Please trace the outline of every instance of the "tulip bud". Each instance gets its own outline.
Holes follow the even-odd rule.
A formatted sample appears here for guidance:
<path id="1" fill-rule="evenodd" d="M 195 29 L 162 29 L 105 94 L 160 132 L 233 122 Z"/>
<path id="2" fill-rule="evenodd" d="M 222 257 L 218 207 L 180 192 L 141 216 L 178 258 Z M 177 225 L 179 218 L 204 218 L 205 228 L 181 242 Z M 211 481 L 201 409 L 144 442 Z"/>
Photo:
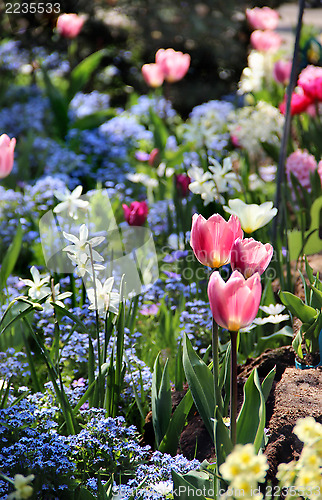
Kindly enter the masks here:
<path id="1" fill-rule="evenodd" d="M 128 206 L 125 204 L 122 205 L 123 210 L 125 219 L 127 223 L 131 226 L 142 226 L 146 222 L 148 211 L 148 207 L 145 201 L 140 202 L 138 201 L 134 201 Z"/>
<path id="2" fill-rule="evenodd" d="M 0 136 L 0 179 L 8 176 L 12 170 L 13 166 L 14 158 L 14 151 L 16 143 L 16 139 L 14 138 L 10 139 L 8 135 L 4 134 Z"/>

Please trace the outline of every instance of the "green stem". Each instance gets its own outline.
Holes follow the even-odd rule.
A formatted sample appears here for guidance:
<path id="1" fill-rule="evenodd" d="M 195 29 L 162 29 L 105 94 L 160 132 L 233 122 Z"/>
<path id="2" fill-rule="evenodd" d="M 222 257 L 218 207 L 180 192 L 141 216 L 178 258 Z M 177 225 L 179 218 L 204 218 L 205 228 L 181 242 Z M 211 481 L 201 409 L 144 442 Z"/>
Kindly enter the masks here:
<path id="1" fill-rule="evenodd" d="M 98 352 L 98 369 L 99 375 L 98 377 L 99 381 L 98 386 L 99 384 L 99 405 L 100 403 L 101 389 L 100 391 L 102 381 L 101 374 L 101 349 L 100 342 L 99 321 L 98 306 L 97 297 L 96 278 L 95 273 L 93 256 L 92 247 L 93 246 L 89 245 L 90 252 L 90 256 L 92 268 L 93 278 L 94 300 L 95 309 L 96 327 L 97 350 Z"/>
<path id="2" fill-rule="evenodd" d="M 213 360 L 213 364 L 214 386 L 214 393 L 216 401 L 217 406 L 222 414 L 222 399 L 219 384 L 219 359 L 218 346 L 219 342 L 218 333 L 218 325 L 213 318 L 212 325 L 212 340 Z"/>
<path id="3" fill-rule="evenodd" d="M 231 341 L 231 392 L 230 399 L 231 397 L 230 412 L 230 430 L 231 440 L 234 447 L 237 440 L 237 430 L 236 426 L 237 416 L 237 338 L 238 332 L 230 331 Z"/>

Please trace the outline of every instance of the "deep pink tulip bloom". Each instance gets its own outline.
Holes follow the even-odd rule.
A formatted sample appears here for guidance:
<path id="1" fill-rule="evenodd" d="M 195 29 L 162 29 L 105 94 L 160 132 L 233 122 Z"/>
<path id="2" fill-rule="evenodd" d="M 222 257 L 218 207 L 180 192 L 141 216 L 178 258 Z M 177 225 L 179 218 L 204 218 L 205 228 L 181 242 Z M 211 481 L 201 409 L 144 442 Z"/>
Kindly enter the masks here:
<path id="1" fill-rule="evenodd" d="M 300 74 L 298 80 L 298 85 L 302 88 L 304 92 L 311 100 L 316 101 L 322 101 L 322 67 L 312 66 L 314 65 L 308 65 Z"/>
<path id="2" fill-rule="evenodd" d="M 303 112 L 307 111 L 309 107 L 313 102 L 311 98 L 304 93 L 302 87 L 298 87 L 296 92 L 293 92 L 291 98 L 291 114 L 292 116 L 303 113 Z M 279 109 L 282 114 L 285 115 L 286 109 L 286 97 L 285 95 L 283 102 L 279 105 Z"/>
<path id="3" fill-rule="evenodd" d="M 250 41 L 254 49 L 261 52 L 274 52 L 278 50 L 282 43 L 282 38 L 278 33 L 269 30 L 265 31 L 256 30 L 252 32 L 250 37 Z"/>
<path id="4" fill-rule="evenodd" d="M 189 68 L 191 59 L 189 54 L 184 54 L 171 48 L 167 49 L 159 49 L 156 54 L 155 59 L 157 64 L 161 66 L 166 81 L 172 83 L 182 79 L 186 74 Z"/>
<path id="5" fill-rule="evenodd" d="M 234 242 L 238 237 L 243 238 L 243 233 L 238 216 L 231 215 L 227 223 L 223 217 L 218 214 L 214 214 L 207 221 L 202 215 L 194 214 L 192 220 L 192 225 L 190 243 L 196 257 L 200 263 L 213 268 L 218 268 L 229 262 L 231 249 Z"/>
<path id="6" fill-rule="evenodd" d="M 148 212 L 148 204 L 144 201 L 140 202 L 138 201 L 134 201 L 128 206 L 125 204 L 122 205 L 123 210 L 125 219 L 127 223 L 131 226 L 142 226 L 145 222 L 147 218 Z"/>
<path id="7" fill-rule="evenodd" d="M 268 243 L 264 244 L 252 238 L 247 238 L 243 239 L 237 238 L 232 246 L 230 261 L 232 269 L 237 270 L 243 274 L 245 278 L 248 278 L 257 272 L 261 275 L 265 271 L 271 260 L 273 253 L 273 249 L 272 245 Z"/>
<path id="8" fill-rule="evenodd" d="M 153 148 L 149 155 L 148 162 L 148 163 L 150 166 L 154 166 L 157 163 L 159 155 L 160 152 L 158 148 Z"/>
<path id="9" fill-rule="evenodd" d="M 281 83 L 282 85 L 286 85 L 289 83 L 292 65 L 292 61 L 282 60 L 278 60 L 275 64 L 273 68 L 273 77 L 277 83 Z"/>
<path id="10" fill-rule="evenodd" d="M 266 6 L 261 8 L 257 7 L 251 9 L 247 8 L 246 11 L 246 17 L 248 22 L 252 29 L 259 30 L 272 30 L 276 29 L 279 20 L 279 16 L 278 12 Z"/>
<path id="11" fill-rule="evenodd" d="M 160 86 L 163 84 L 165 75 L 162 68 L 159 64 L 153 63 L 149 64 L 144 64 L 141 69 L 143 77 L 146 83 L 151 87 L 155 88 Z"/>
<path id="12" fill-rule="evenodd" d="M 260 303 L 262 289 L 260 280 L 260 276 L 257 272 L 251 277 L 246 280 L 239 271 L 235 270 L 226 283 L 217 270 L 211 275 L 208 286 L 208 295 L 213 318 L 218 325 L 231 331 L 236 331 L 251 324 L 257 314 Z"/>
<path id="13" fill-rule="evenodd" d="M 14 159 L 14 151 L 16 143 L 16 139 L 14 138 L 10 139 L 8 135 L 4 134 L 0 136 L 0 179 L 8 176 L 11 172 L 13 167 Z"/>
<path id="14" fill-rule="evenodd" d="M 189 186 L 191 182 L 191 180 L 189 176 L 185 174 L 178 174 L 175 176 L 176 188 L 178 193 L 180 197 L 185 198 L 188 196 L 189 192 Z"/>
<path id="15" fill-rule="evenodd" d="M 83 26 L 84 22 L 83 18 L 74 13 L 68 14 L 63 14 L 58 17 L 56 27 L 59 34 L 63 37 L 71 39 L 77 37 L 81 30 Z"/>

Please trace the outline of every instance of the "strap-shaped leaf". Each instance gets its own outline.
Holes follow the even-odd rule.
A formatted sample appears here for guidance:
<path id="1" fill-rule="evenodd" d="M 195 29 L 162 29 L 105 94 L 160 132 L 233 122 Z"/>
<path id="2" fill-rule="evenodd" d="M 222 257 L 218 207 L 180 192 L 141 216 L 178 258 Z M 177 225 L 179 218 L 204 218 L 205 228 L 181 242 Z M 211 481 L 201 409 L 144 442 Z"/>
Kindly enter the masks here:
<path id="1" fill-rule="evenodd" d="M 155 435 L 157 446 L 158 448 L 166 433 L 169 425 L 172 407 L 171 398 L 170 381 L 168 371 L 168 359 L 166 362 L 163 371 L 162 371 L 160 363 L 160 352 L 155 361 L 152 379 L 152 419 Z"/>
<path id="2" fill-rule="evenodd" d="M 23 231 L 20 224 L 19 224 L 14 238 L 1 262 L 0 277 L 0 293 L 5 288 L 7 280 L 9 276 L 13 270 L 19 255 L 22 243 Z"/>
<path id="3" fill-rule="evenodd" d="M 305 305 L 303 301 L 298 297 L 289 292 L 283 292 L 279 291 L 279 296 L 282 302 L 289 310 L 292 314 L 300 319 L 304 323 L 311 323 L 315 318 L 317 314 L 317 310 L 307 305 Z"/>
<path id="4" fill-rule="evenodd" d="M 255 447 L 256 452 L 258 452 L 262 444 L 264 436 L 264 430 L 266 417 L 265 398 L 264 398 L 256 367 L 247 380 L 244 387 L 244 401 L 239 415 L 237 421 L 237 443 L 242 444 L 253 443 Z"/>
<path id="5" fill-rule="evenodd" d="M 190 341 L 185 335 L 183 347 L 183 364 L 189 387 L 191 391 L 194 402 L 212 439 L 214 438 L 213 429 L 213 422 L 215 407 L 214 381 L 212 372 L 208 367 L 196 353 L 193 348 Z"/>
<path id="6" fill-rule="evenodd" d="M 215 447 L 216 454 L 217 460 L 217 471 L 220 465 L 225 462 L 227 456 L 231 453 L 233 446 L 230 437 L 228 428 L 223 421 L 223 419 L 218 407 L 216 406 L 215 416 L 214 423 Z"/>
<path id="7" fill-rule="evenodd" d="M 176 455 L 179 440 L 180 436 L 188 415 L 191 409 L 193 403 L 193 399 L 190 390 L 188 390 L 184 397 L 175 410 L 169 424 L 167 431 L 162 440 L 158 449 L 163 453 L 168 453 L 172 455 Z"/>
<path id="8" fill-rule="evenodd" d="M 87 57 L 80 62 L 73 70 L 70 75 L 70 83 L 69 88 L 67 94 L 67 101 L 70 102 L 78 91 L 80 91 L 86 84 L 89 80 L 94 71 L 97 69 L 102 59 L 107 53 L 106 49 L 103 49 L 92 54 Z"/>
<path id="9" fill-rule="evenodd" d="M 184 476 L 172 470 L 171 473 L 174 485 L 174 499 L 183 500 L 187 500 L 193 497 L 195 497 L 201 500 L 207 500 L 203 495 L 199 495 L 200 491 L 196 491 L 201 488 L 197 488 L 190 483 Z M 193 491 L 196 495 L 190 495 Z"/>

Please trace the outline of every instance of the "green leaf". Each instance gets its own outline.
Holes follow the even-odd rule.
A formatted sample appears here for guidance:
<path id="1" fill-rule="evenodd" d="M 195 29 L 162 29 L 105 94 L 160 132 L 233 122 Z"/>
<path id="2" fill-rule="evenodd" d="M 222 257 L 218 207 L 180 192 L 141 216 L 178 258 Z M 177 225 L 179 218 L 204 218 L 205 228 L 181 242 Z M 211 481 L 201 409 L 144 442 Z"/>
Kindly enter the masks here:
<path id="1" fill-rule="evenodd" d="M 160 359 L 160 352 L 155 361 L 152 379 L 152 419 L 155 435 L 157 446 L 158 448 L 167 431 L 170 421 L 172 407 L 171 396 L 170 381 L 168 371 L 168 359 L 166 362 L 163 371 L 161 370 Z"/>
<path id="2" fill-rule="evenodd" d="M 77 497 L 77 500 L 97 500 L 97 496 L 96 498 L 90 491 L 83 487 L 81 487 L 79 491 L 79 493 Z"/>
<path id="3" fill-rule="evenodd" d="M 68 130 L 69 119 L 68 114 L 68 103 L 65 97 L 59 89 L 55 87 L 50 78 L 45 68 L 41 67 L 47 95 L 49 99 L 56 129 L 61 139 L 64 139 Z"/>
<path id="4" fill-rule="evenodd" d="M 289 292 L 284 292 L 280 291 L 279 296 L 282 302 L 289 310 L 292 314 L 300 319 L 304 323 L 310 323 L 316 318 L 317 314 L 316 309 L 304 304 L 304 302 L 298 297 Z"/>
<path id="5" fill-rule="evenodd" d="M 14 238 L 7 251 L 1 263 L 0 276 L 0 294 L 5 287 L 9 276 L 12 272 L 14 268 L 20 252 L 22 243 L 23 232 L 20 224 L 19 224 Z"/>
<path id="6" fill-rule="evenodd" d="M 218 407 L 216 407 L 214 423 L 215 447 L 216 454 L 217 460 L 217 470 L 221 464 L 225 462 L 226 458 L 231 452 L 233 448 L 232 441 L 231 441 L 228 428 L 223 421 L 223 419 Z"/>
<path id="7" fill-rule="evenodd" d="M 66 316 L 74 321 L 80 329 L 82 333 L 88 333 L 88 331 L 86 327 L 82 321 L 75 315 L 72 313 L 66 308 L 62 307 L 54 302 L 51 302 L 52 306 L 55 308 L 56 312 L 57 312 L 61 313 L 62 317 Z"/>
<path id="8" fill-rule="evenodd" d="M 260 354 L 267 349 L 273 349 L 279 347 L 283 345 L 290 345 L 293 338 L 293 330 L 290 326 L 285 326 L 280 330 L 270 335 L 259 338 L 256 348 L 256 353 Z"/>
<path id="9" fill-rule="evenodd" d="M 165 125 L 163 120 L 156 114 L 152 107 L 150 107 L 150 118 L 152 123 L 153 129 L 154 140 L 156 148 L 163 152 L 165 150 L 167 141 L 169 136 L 169 133 Z"/>
<path id="10" fill-rule="evenodd" d="M 292 346 L 298 356 L 302 359 L 304 359 L 302 348 L 301 346 L 302 342 L 302 335 L 301 330 L 299 330 L 296 335 L 292 343 Z"/>
<path id="11" fill-rule="evenodd" d="M 72 125 L 73 129 L 86 130 L 90 130 L 98 127 L 105 122 L 110 119 L 116 116 L 115 110 L 111 108 L 101 110 L 78 119 Z"/>
<path id="12" fill-rule="evenodd" d="M 174 499 L 185 500 L 192 498 L 191 494 L 192 492 L 197 493 L 197 488 L 194 487 L 183 475 L 179 474 L 172 470 L 171 472 L 172 478 L 174 485 Z M 201 500 L 207 500 L 203 495 L 195 494 L 193 496 Z M 188 493 L 190 489 L 190 494 Z"/>
<path id="13" fill-rule="evenodd" d="M 159 452 L 170 454 L 174 456 L 176 454 L 181 433 L 186 421 L 188 415 L 191 409 L 193 402 L 193 400 L 190 389 L 183 398 L 175 410 L 171 419 L 168 426 L 166 433 L 163 438 L 158 448 Z"/>
<path id="14" fill-rule="evenodd" d="M 247 380 L 244 387 L 244 401 L 237 420 L 237 443 L 241 444 L 254 443 L 255 448 L 257 454 L 263 442 L 264 434 L 264 430 L 266 417 L 265 400 L 261 387 L 256 367 Z"/>
<path id="15" fill-rule="evenodd" d="M 311 290 L 312 288 L 313 295 L 317 302 L 319 308 L 321 308 L 322 306 L 322 292 L 315 286 L 311 285 Z"/>
<path id="16" fill-rule="evenodd" d="M 183 384 L 185 380 L 183 364 L 182 358 L 183 358 L 182 348 L 182 344 L 180 340 L 180 344 L 176 353 L 175 362 L 175 387 L 176 391 L 182 391 L 183 389 Z"/>
<path id="17" fill-rule="evenodd" d="M 183 352 L 183 364 L 188 384 L 192 394 L 193 399 L 197 408 L 212 439 L 214 439 L 213 428 L 213 422 L 215 407 L 214 381 L 212 372 L 196 353 L 193 348 L 190 341 L 187 336 L 184 337 Z"/>
<path id="18" fill-rule="evenodd" d="M 265 378 L 261 385 L 263 394 L 265 401 L 267 401 L 269 394 L 271 390 L 272 386 L 276 373 L 276 365 L 268 374 Z"/>
<path id="19" fill-rule="evenodd" d="M 97 69 L 102 59 L 107 53 L 106 49 L 103 49 L 94 53 L 90 55 L 79 63 L 73 70 L 70 75 L 70 82 L 67 94 L 67 99 L 68 103 L 72 100 L 76 93 L 81 90 L 86 84 L 89 80 L 94 71 Z"/>

